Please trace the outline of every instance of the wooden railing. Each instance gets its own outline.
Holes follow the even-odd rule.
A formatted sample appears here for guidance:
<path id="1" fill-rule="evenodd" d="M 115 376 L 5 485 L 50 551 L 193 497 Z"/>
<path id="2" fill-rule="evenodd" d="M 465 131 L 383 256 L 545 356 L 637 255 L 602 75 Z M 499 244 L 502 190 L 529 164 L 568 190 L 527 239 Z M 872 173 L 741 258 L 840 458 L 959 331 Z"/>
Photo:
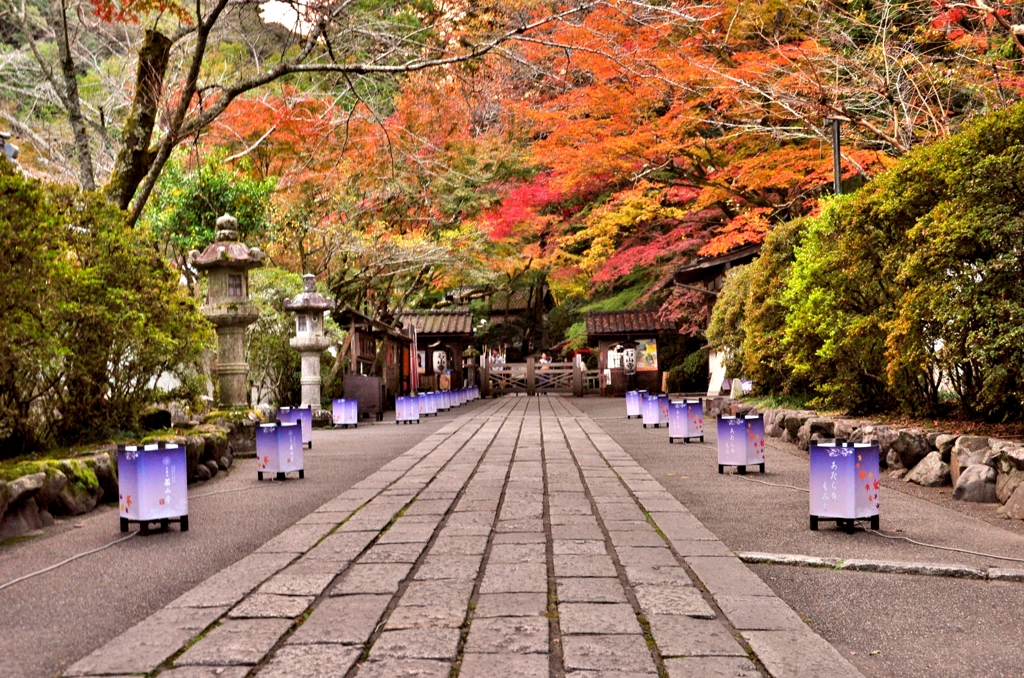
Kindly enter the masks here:
<path id="1" fill-rule="evenodd" d="M 494 365 L 485 369 L 483 382 L 485 395 L 500 395 L 509 393 L 530 392 L 530 385 L 527 374 L 528 364 L 509 363 L 509 364 Z"/>
<path id="2" fill-rule="evenodd" d="M 481 384 L 483 388 L 483 395 L 501 395 L 511 393 L 524 393 L 531 395 L 538 393 L 565 393 L 580 396 L 588 392 L 600 392 L 600 372 L 596 370 L 585 370 L 570 362 L 552 363 L 538 363 L 531 358 L 524 363 L 511 363 L 487 366 L 482 371 Z"/>

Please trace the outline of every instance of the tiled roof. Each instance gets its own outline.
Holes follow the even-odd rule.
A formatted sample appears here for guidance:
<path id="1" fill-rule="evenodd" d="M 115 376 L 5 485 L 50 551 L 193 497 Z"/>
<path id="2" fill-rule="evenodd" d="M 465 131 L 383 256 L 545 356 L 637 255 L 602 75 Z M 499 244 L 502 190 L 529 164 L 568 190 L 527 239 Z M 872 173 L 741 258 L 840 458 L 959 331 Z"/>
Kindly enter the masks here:
<path id="1" fill-rule="evenodd" d="M 473 317 L 471 311 L 461 310 L 426 310 L 424 311 L 411 311 L 401 314 L 397 319 L 405 326 L 414 326 L 418 334 L 473 335 Z"/>
<path id="2" fill-rule="evenodd" d="M 510 295 L 508 292 L 497 292 L 491 297 L 490 306 L 492 312 L 518 311 L 527 310 L 530 306 L 530 290 L 526 289 L 514 290 Z"/>
<path id="3" fill-rule="evenodd" d="M 593 312 L 587 313 L 586 320 L 587 335 L 591 337 L 610 335 L 635 335 L 643 333 L 654 333 L 676 329 L 672 322 L 659 318 L 657 311 L 619 311 L 615 312 Z"/>

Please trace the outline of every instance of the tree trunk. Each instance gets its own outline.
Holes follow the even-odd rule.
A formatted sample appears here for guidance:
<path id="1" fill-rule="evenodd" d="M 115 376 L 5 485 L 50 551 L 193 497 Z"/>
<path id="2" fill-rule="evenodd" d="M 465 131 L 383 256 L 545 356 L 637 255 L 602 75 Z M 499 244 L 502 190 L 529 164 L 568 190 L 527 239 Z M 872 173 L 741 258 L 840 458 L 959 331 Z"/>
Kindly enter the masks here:
<path id="1" fill-rule="evenodd" d="M 121 147 L 115 162 L 115 166 L 106 189 L 108 196 L 122 209 L 128 208 L 137 189 L 152 165 L 154 153 L 149 147 L 158 114 L 165 76 L 173 41 L 157 31 L 146 30 L 143 44 L 140 49 L 135 89 L 131 112 L 123 130 Z"/>
<path id="2" fill-rule="evenodd" d="M 63 99 L 67 109 L 68 119 L 74 136 L 77 158 L 79 179 L 83 189 L 90 191 L 95 189 L 95 185 L 88 132 L 82 112 L 77 84 L 77 71 L 71 51 L 66 7 L 61 2 L 59 21 L 59 25 L 55 27 L 61 72 L 64 86 Z"/>

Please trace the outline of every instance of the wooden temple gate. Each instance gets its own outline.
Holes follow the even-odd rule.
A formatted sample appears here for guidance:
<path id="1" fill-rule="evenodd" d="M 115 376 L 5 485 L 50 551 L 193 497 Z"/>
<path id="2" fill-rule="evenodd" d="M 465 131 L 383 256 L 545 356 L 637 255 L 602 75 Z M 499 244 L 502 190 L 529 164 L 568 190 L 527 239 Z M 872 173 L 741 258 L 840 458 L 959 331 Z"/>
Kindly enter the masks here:
<path id="1" fill-rule="evenodd" d="M 540 393 L 560 393 L 581 396 L 589 392 L 600 392 L 599 370 L 588 370 L 572 362 L 540 363 L 531 358 L 524 363 L 513 363 L 485 366 L 482 370 L 481 386 L 484 396 L 493 396 L 516 393 L 524 393 L 531 396 Z"/>

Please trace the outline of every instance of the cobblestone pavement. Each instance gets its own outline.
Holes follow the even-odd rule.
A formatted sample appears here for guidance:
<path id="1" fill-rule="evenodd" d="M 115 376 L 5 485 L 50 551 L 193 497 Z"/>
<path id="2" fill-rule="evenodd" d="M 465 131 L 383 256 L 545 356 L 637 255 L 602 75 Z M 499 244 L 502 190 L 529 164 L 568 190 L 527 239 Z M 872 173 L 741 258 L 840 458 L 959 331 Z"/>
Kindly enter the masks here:
<path id="1" fill-rule="evenodd" d="M 65 676 L 114 676 L 158 673 L 165 678 L 318 677 L 571 677 L 861 676 L 834 648 L 811 631 L 797 615 L 593 421 L 562 397 L 504 397 L 458 418 L 262 546 L 72 666 Z"/>

